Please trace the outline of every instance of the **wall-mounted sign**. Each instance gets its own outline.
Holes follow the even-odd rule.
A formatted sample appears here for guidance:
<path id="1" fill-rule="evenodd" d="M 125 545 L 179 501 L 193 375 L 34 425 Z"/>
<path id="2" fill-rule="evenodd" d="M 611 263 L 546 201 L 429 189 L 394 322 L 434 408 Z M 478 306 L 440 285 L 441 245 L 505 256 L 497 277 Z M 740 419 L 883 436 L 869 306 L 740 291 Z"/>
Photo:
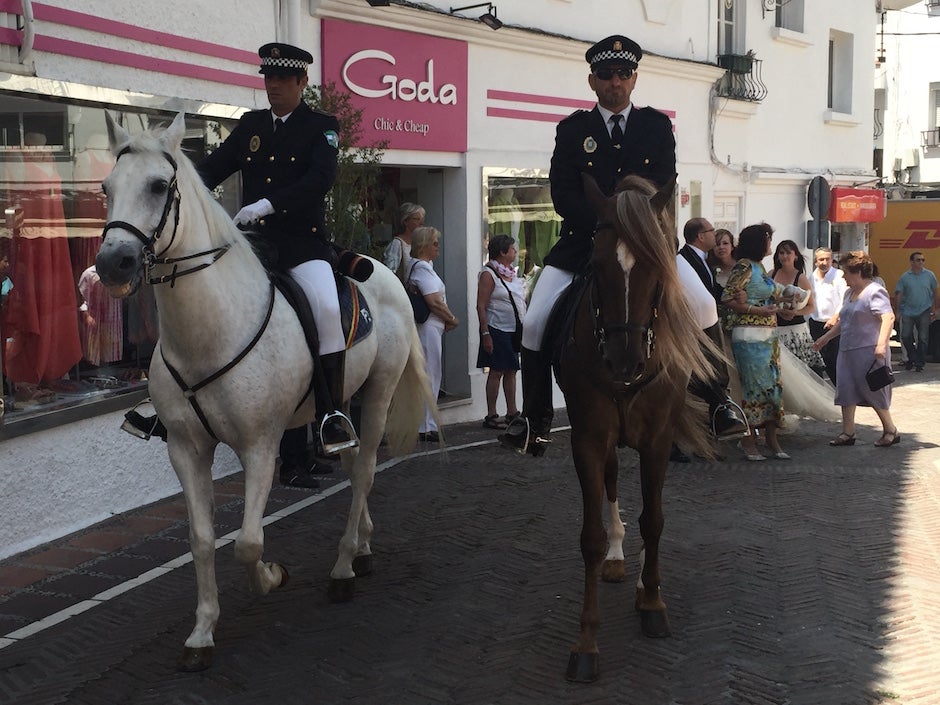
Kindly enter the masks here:
<path id="1" fill-rule="evenodd" d="M 325 18 L 322 22 L 322 79 L 350 93 L 352 105 L 363 110 L 361 141 L 364 145 L 387 140 L 389 148 L 457 152 L 465 152 L 467 148 L 467 82 L 468 50 L 465 42 Z"/>
<path id="2" fill-rule="evenodd" d="M 832 187 L 831 192 L 830 204 L 827 218 L 832 222 L 878 222 L 884 219 L 886 214 L 886 201 L 884 189 L 865 189 L 842 187 Z"/>

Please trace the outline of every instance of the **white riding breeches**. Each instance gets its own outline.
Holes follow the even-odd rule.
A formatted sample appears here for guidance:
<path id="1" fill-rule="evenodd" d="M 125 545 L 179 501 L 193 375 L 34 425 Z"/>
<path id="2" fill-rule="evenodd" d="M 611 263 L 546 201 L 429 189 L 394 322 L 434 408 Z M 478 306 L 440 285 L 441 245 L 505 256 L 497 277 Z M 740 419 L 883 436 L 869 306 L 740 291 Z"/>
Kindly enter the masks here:
<path id="1" fill-rule="evenodd" d="M 523 329 L 522 346 L 533 351 L 539 351 L 549 316 L 556 302 L 562 293 L 574 279 L 575 274 L 547 264 L 539 276 L 526 311 Z"/>
<path id="2" fill-rule="evenodd" d="M 335 279 L 331 265 L 323 260 L 309 260 L 289 270 L 289 275 L 303 290 L 309 301 L 317 328 L 319 340 L 319 354 L 324 355 L 345 350 L 345 338 L 343 334 L 340 309 Z"/>

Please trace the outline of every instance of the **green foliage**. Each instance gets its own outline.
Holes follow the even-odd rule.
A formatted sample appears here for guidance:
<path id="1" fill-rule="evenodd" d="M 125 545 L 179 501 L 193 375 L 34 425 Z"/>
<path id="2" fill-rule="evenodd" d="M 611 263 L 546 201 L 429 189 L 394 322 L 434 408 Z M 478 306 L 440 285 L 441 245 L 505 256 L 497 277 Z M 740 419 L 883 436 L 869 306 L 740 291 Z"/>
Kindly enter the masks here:
<path id="1" fill-rule="evenodd" d="M 326 219 L 333 241 L 349 249 L 381 256 L 381 247 L 377 253 L 372 250 L 367 223 L 375 220 L 369 196 L 372 189 L 379 183 L 383 151 L 389 145 L 385 141 L 369 145 L 359 145 L 363 111 L 352 105 L 349 94 L 338 89 L 333 83 L 328 82 L 321 86 L 315 85 L 306 87 L 303 98 L 310 107 L 336 116 L 340 126 L 337 179 L 328 197 Z"/>

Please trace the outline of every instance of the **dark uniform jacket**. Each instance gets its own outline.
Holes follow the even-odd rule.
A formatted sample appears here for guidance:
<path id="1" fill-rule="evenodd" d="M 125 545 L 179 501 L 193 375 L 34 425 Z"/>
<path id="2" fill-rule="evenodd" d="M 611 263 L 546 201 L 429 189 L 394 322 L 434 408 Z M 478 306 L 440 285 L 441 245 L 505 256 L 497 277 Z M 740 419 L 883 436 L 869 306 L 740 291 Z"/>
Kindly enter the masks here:
<path id="1" fill-rule="evenodd" d="M 339 123 L 334 116 L 313 110 L 302 101 L 275 134 L 270 109 L 252 111 L 243 115 L 232 134 L 197 167 L 208 189 L 214 188 L 237 170 L 241 172 L 244 206 L 266 197 L 276 211 L 260 220 L 257 229 L 275 245 L 278 255 L 278 269 L 288 269 L 311 259 L 331 260 L 334 256 L 325 224 L 325 198 L 336 179 Z"/>
<path id="2" fill-rule="evenodd" d="M 596 106 L 592 111 L 577 111 L 560 122 L 557 127 L 555 149 L 551 161 L 550 180 L 553 203 L 556 211 L 563 219 L 560 239 L 544 259 L 545 264 L 573 272 L 581 272 L 590 261 L 593 233 L 598 218 L 585 196 L 580 173 L 586 172 L 592 175 L 604 193 L 611 195 L 621 177 L 632 174 L 648 178 L 660 187 L 669 183 L 676 173 L 675 141 L 670 120 L 666 115 L 650 107 L 631 109 L 620 149 L 614 146 L 602 116 Z"/>

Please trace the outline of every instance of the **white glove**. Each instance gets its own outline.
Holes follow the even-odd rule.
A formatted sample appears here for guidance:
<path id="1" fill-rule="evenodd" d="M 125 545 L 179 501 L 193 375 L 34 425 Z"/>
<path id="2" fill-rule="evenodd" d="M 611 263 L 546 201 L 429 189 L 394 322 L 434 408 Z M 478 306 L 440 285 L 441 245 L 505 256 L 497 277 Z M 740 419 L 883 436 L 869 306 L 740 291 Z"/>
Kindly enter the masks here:
<path id="1" fill-rule="evenodd" d="M 236 225 L 248 225 L 257 221 L 266 216 L 274 213 L 274 208 L 268 199 L 262 198 L 254 203 L 244 206 L 235 216 L 233 220 Z"/>

